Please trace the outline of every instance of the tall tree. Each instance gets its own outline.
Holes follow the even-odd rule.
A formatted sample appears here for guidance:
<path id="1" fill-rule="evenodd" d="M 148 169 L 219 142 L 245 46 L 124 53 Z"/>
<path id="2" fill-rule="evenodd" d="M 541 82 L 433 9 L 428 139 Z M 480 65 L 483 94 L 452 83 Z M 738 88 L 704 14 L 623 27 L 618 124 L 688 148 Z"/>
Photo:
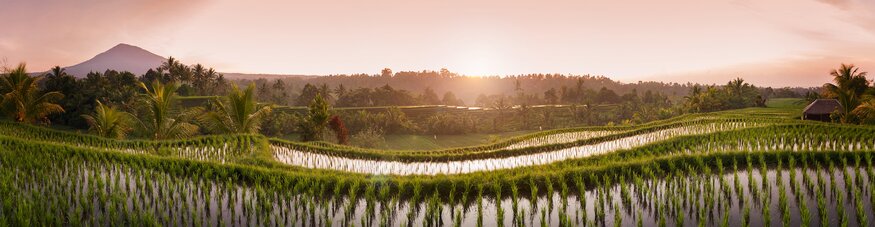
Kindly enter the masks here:
<path id="1" fill-rule="evenodd" d="M 192 72 L 191 68 L 181 63 L 176 59 L 171 56 L 158 68 L 163 69 L 167 74 L 164 79 L 167 80 L 163 82 L 190 82 L 192 78 Z"/>
<path id="2" fill-rule="evenodd" d="M 273 85 L 272 84 L 273 94 L 273 102 L 276 104 L 282 105 L 286 105 L 288 103 L 289 95 L 286 89 L 285 83 L 281 79 L 277 79 Z"/>
<path id="3" fill-rule="evenodd" d="M 334 92 L 337 96 L 338 100 L 343 96 L 347 94 L 348 90 L 343 84 L 339 84 L 335 89 Z"/>
<path id="4" fill-rule="evenodd" d="M 32 77 L 27 74 L 25 63 L 21 63 L 0 79 L 0 89 L 3 93 L 1 105 L 4 111 L 13 119 L 18 122 L 33 123 L 41 120 L 46 121 L 49 114 L 61 113 L 65 110 L 59 105 L 54 103 L 63 98 L 63 94 L 57 91 L 43 92 L 37 86 L 43 77 Z"/>
<path id="5" fill-rule="evenodd" d="M 697 85 L 696 85 L 691 88 L 689 93 L 688 95 L 684 97 L 687 108 L 689 110 L 692 112 L 699 112 L 701 111 L 701 107 L 700 105 L 701 101 L 702 89 Z"/>
<path id="6" fill-rule="evenodd" d="M 103 137 L 119 139 L 123 139 L 132 128 L 131 127 L 134 120 L 133 116 L 126 112 L 118 110 L 116 108 L 104 105 L 98 100 L 96 100 L 97 105 L 95 108 L 94 113 L 81 116 L 85 119 L 89 126 L 89 132 Z"/>
<path id="7" fill-rule="evenodd" d="M 324 83 L 319 87 L 319 93 L 325 101 L 331 103 L 335 100 L 333 94 L 332 96 L 331 90 L 332 90 L 328 84 Z"/>
<path id="8" fill-rule="evenodd" d="M 553 105 L 558 104 L 559 100 L 559 96 L 555 88 L 550 88 L 550 89 L 544 92 L 544 98 L 547 103 Z"/>
<path id="9" fill-rule="evenodd" d="M 155 81 L 149 86 L 142 82 L 138 85 L 146 92 L 142 95 L 142 99 L 145 109 L 143 119 L 140 123 L 144 130 L 144 132 L 149 138 L 157 140 L 166 139 L 176 139 L 188 137 L 195 134 L 198 130 L 198 126 L 190 123 L 200 112 L 200 108 L 193 108 L 186 110 L 180 110 L 177 104 L 177 98 L 176 91 L 178 87 L 174 83 L 164 85 L 159 81 Z"/>
<path id="10" fill-rule="evenodd" d="M 304 141 L 313 141 L 321 139 L 322 133 L 329 122 L 331 116 L 329 104 L 324 100 L 320 94 L 317 94 L 309 105 L 307 114 L 302 121 L 299 122 L 299 128 L 302 133 L 301 139 Z"/>
<path id="11" fill-rule="evenodd" d="M 437 105 L 441 104 L 441 100 L 440 100 L 435 92 L 430 87 L 426 87 L 425 89 L 419 98 L 422 103 L 428 105 Z"/>
<path id="12" fill-rule="evenodd" d="M 295 103 L 298 106 L 306 106 L 312 102 L 319 93 L 319 89 L 315 86 L 311 84 L 307 83 L 303 88 L 300 94 Z"/>
<path id="13" fill-rule="evenodd" d="M 63 68 L 56 66 L 45 76 L 43 82 L 42 80 L 44 92 L 59 92 L 66 95 L 57 102 L 66 112 L 60 114 L 50 115 L 49 118 L 52 122 L 77 127 L 85 127 L 85 121 L 79 116 L 84 113 L 92 111 L 90 107 L 84 103 L 86 95 L 82 89 L 81 83 L 74 77 L 66 73 Z"/>
<path id="14" fill-rule="evenodd" d="M 61 77 L 67 75 L 65 69 L 59 66 L 54 66 L 56 67 L 51 68 L 49 75 L 50 76 Z"/>
<path id="15" fill-rule="evenodd" d="M 393 71 L 389 68 L 385 68 L 381 70 L 381 77 L 388 78 L 393 76 Z"/>
<path id="16" fill-rule="evenodd" d="M 463 106 L 464 104 L 464 102 L 456 97 L 454 93 L 450 91 L 447 91 L 443 96 L 443 97 L 442 101 L 444 105 L 459 106 Z"/>
<path id="17" fill-rule="evenodd" d="M 852 64 L 841 64 L 841 66 L 837 69 L 832 70 L 831 75 L 835 84 L 830 83 L 824 84 L 824 89 L 827 97 L 834 98 L 840 102 L 842 110 L 841 118 L 841 122 L 846 123 L 853 121 L 851 113 L 861 102 L 861 97 L 868 87 L 868 82 L 865 77 L 868 72 L 860 72 L 858 67 L 856 67 Z"/>
<path id="18" fill-rule="evenodd" d="M 200 95 L 204 95 L 208 94 L 208 88 L 212 82 L 215 80 L 217 75 L 214 69 L 210 68 L 208 69 L 200 64 L 196 64 L 191 68 L 192 80 L 192 87 L 194 87 L 196 94 Z"/>
<path id="19" fill-rule="evenodd" d="M 273 106 L 256 103 L 254 91 L 256 86 L 252 82 L 246 89 L 241 91 L 236 85 L 232 85 L 231 92 L 219 102 L 215 103 L 215 110 L 205 115 L 203 121 L 212 131 L 220 133 L 256 133 L 261 129 L 261 124 L 265 118 L 271 111 Z"/>

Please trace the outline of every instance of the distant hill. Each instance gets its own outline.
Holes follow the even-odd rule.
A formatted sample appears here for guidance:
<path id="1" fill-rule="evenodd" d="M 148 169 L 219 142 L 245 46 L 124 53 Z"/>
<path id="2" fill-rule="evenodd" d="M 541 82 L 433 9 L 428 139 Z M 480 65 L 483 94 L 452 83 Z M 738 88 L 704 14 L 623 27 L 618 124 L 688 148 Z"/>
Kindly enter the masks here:
<path id="1" fill-rule="evenodd" d="M 128 71 L 138 75 L 144 74 L 150 69 L 160 66 L 166 59 L 160 56 L 136 46 L 125 44 L 119 44 L 114 47 L 84 62 L 71 66 L 65 68 L 65 71 L 69 74 L 79 78 L 84 77 L 91 71 L 102 72 L 110 69 L 120 71 Z"/>
<path id="2" fill-rule="evenodd" d="M 122 43 L 117 45 L 106 51 L 84 62 L 69 67 L 65 67 L 65 71 L 69 74 L 79 78 L 85 77 L 90 72 L 103 72 L 109 69 L 120 71 L 126 71 L 134 73 L 136 75 L 143 75 L 150 69 L 158 67 L 168 59 L 136 46 Z M 223 73 L 227 79 L 256 79 L 261 78 L 272 79 L 294 77 L 308 77 L 310 76 L 297 75 L 265 74 L 228 73 Z M 195 64 L 195 62 L 187 62 L 183 61 L 184 64 Z"/>

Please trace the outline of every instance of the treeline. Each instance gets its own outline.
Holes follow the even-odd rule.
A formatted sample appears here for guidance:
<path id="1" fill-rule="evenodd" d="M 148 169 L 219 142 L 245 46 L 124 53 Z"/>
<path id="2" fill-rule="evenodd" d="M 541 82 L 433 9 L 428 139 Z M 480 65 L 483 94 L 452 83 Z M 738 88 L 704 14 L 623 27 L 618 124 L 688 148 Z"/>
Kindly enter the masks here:
<path id="1" fill-rule="evenodd" d="M 311 86 L 316 88 L 324 94 L 331 92 L 330 101 L 345 101 L 333 103 L 341 107 L 364 106 L 380 106 L 372 100 L 385 100 L 382 95 L 402 95 L 396 102 L 401 102 L 405 105 L 430 105 L 434 104 L 453 105 L 464 104 L 469 105 L 477 105 L 477 99 L 484 96 L 517 94 L 520 89 L 543 100 L 531 104 L 570 103 L 581 100 L 568 99 L 574 89 L 586 89 L 597 92 L 604 88 L 620 95 L 635 91 L 659 93 L 676 100 L 685 95 L 691 84 L 648 82 L 640 82 L 633 84 L 626 84 L 611 80 L 602 76 L 553 74 L 534 74 L 507 76 L 475 77 L 461 76 L 448 70 L 415 72 L 411 71 L 394 72 L 385 68 L 381 74 L 330 75 L 317 77 L 296 77 L 273 80 L 261 79 L 236 81 L 242 84 L 255 82 L 259 89 L 259 101 L 272 101 L 278 104 L 304 106 L 295 96 L 312 97 Z M 567 97 L 562 99 L 553 97 Z"/>
<path id="2" fill-rule="evenodd" d="M 256 83 L 258 87 L 259 100 L 280 105 L 303 106 L 318 93 L 336 107 L 353 107 L 417 105 L 462 105 L 488 107 L 501 96 L 509 99 L 515 99 L 514 104 L 523 103 L 517 96 L 521 90 L 526 96 L 524 102 L 529 105 L 552 104 L 597 104 L 620 103 L 622 96 L 638 91 L 640 95 L 650 94 L 663 96 L 674 102 L 683 101 L 693 87 L 705 87 L 709 85 L 651 82 L 621 83 L 602 76 L 550 74 L 532 74 L 508 76 L 474 77 L 462 76 L 445 69 L 438 71 L 410 71 L 394 72 L 390 69 L 385 69 L 379 74 L 334 75 L 314 77 L 295 77 L 276 79 L 236 80 L 240 84 Z M 801 97 L 813 89 L 809 88 L 772 88 L 757 88 L 764 98 Z"/>
<path id="3" fill-rule="evenodd" d="M 689 95 L 685 97 L 684 109 L 688 112 L 709 112 L 750 107 L 765 107 L 765 103 L 767 98 L 765 94 L 754 86 L 745 82 L 740 77 L 722 86 L 707 86 L 703 88 L 696 86 L 692 88 Z"/>
<path id="4" fill-rule="evenodd" d="M 142 82 L 148 84 L 154 81 L 158 81 L 165 84 L 173 83 L 179 85 L 177 92 L 180 96 L 203 95 L 224 95 L 228 93 L 231 83 L 213 69 L 197 64 L 190 66 L 181 63 L 171 56 L 167 61 L 157 68 L 148 70 L 146 74 L 138 76 L 126 71 L 121 72 L 113 70 L 109 70 L 102 72 L 90 72 L 84 78 L 78 79 L 66 73 L 63 68 L 56 66 L 39 80 L 41 88 L 47 92 L 58 92 L 65 95 L 57 102 L 65 111 L 59 114 L 49 116 L 48 120 L 55 123 L 82 129 L 88 126 L 81 115 L 91 113 L 99 102 L 115 106 L 127 110 L 133 110 L 136 104 L 135 99 L 140 90 L 138 83 Z"/>
<path id="5" fill-rule="evenodd" d="M 704 112 L 763 105 L 767 99 L 775 97 L 802 97 L 799 89 L 758 88 L 739 79 L 722 86 L 648 82 L 624 84 L 598 76 L 574 76 L 555 74 L 536 74 L 502 77 L 464 77 L 448 71 L 394 72 L 388 69 L 377 75 L 334 75 L 325 77 L 243 80 L 228 80 L 214 70 L 199 64 L 186 65 L 171 57 L 160 66 L 140 76 L 118 71 L 93 72 L 80 79 L 66 74 L 62 68 L 56 67 L 44 75 L 33 77 L 27 74 L 23 64 L 16 69 L 6 69 L 0 89 L 3 95 L 3 113 L 11 119 L 22 122 L 45 124 L 52 123 L 114 137 L 122 137 L 129 132 L 135 137 L 157 139 L 221 132 L 249 132 L 281 137 L 297 134 L 304 140 L 331 140 L 369 146 L 379 143 L 384 134 L 416 134 L 437 135 L 550 129 L 574 126 L 642 123 L 692 112 Z M 480 106 L 479 110 L 451 111 L 435 111 L 412 115 L 396 107 L 416 105 Z M 197 96 L 205 102 L 190 106 L 178 105 L 183 96 Z M 128 127 L 111 128 L 118 131 L 103 132 L 95 127 L 123 123 Z M 284 106 L 309 106 L 306 112 L 283 111 Z M 334 107 L 386 107 L 371 109 L 334 109 Z"/>

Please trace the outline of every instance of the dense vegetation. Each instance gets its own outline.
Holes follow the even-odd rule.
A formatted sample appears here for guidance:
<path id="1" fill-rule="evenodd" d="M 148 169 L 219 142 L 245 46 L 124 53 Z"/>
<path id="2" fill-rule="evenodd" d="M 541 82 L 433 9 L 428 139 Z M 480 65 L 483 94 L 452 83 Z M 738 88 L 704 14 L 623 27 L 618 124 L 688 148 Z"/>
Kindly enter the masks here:
<path id="1" fill-rule="evenodd" d="M 344 109 L 331 107 L 339 102 L 325 86 L 307 86 L 306 109 L 259 102 L 260 83 L 249 83 L 243 90 L 234 82 L 223 88 L 214 71 L 198 66 L 188 67 L 170 58 L 165 65 L 138 78 L 126 73 L 93 74 L 90 80 L 123 81 L 119 89 L 109 87 L 93 100 L 94 108 L 79 116 L 89 129 L 88 133 L 42 127 L 86 101 L 74 89 L 65 94 L 60 88 L 89 81 L 68 78 L 59 67 L 46 77 L 27 75 L 24 64 L 2 75 L 4 121 L 0 121 L 0 226 L 65 225 L 319 225 L 443 226 L 632 225 L 664 226 L 694 223 L 703 226 L 819 225 L 865 226 L 875 222 L 875 126 L 799 121 L 800 99 L 780 100 L 781 105 L 766 107 L 769 99 L 761 90 L 739 79 L 722 86 L 694 87 L 682 102 L 673 102 L 669 96 L 654 92 L 617 94 L 606 88 L 587 96 L 586 89 L 547 90 L 544 108 L 521 82 L 515 82 L 515 96 L 483 96 L 495 105 L 479 112 L 446 112 L 422 116 L 408 115 L 401 107 Z M 573 127 L 557 127 L 475 146 L 423 151 L 371 149 L 345 145 L 346 141 L 370 143 L 382 133 L 467 133 L 501 126 L 588 121 Z M 853 82 L 866 75 L 842 67 L 834 75 L 838 84 L 831 92 L 844 104 L 856 91 L 842 79 L 847 73 Z M 841 116 L 844 123 L 867 122 L 859 106 Z M 402 103 L 407 92 L 386 86 L 362 94 L 388 93 Z M 618 123 L 593 122 L 607 105 L 609 114 L 621 113 Z M 264 132 L 299 133 L 304 142 L 260 135 Z M 207 95 L 206 103 L 184 105 L 180 94 Z M 437 101 L 437 93 L 432 91 L 411 99 Z M 559 107 L 570 111 L 560 116 Z"/>
<path id="2" fill-rule="evenodd" d="M 44 142 L 18 139 L 18 135 L 0 137 L 0 179 L 4 201 L 0 209 L 4 222 L 16 225 L 86 223 L 94 225 L 115 223 L 172 225 L 271 225 L 277 223 L 288 225 L 499 225 L 611 225 L 641 222 L 648 225 L 674 225 L 680 223 L 695 223 L 707 225 L 802 225 L 816 223 L 823 225 L 865 225 L 872 222 L 873 164 L 873 127 L 803 123 L 770 113 L 771 108 L 746 112 L 728 112 L 713 116 L 718 118 L 752 114 L 765 115 L 759 121 L 773 119 L 776 125 L 678 138 L 582 159 L 569 160 L 545 165 L 467 174 L 411 177 L 386 175 L 378 177 L 315 169 L 305 169 L 279 164 L 267 157 L 258 157 L 259 149 L 227 164 L 193 161 L 189 157 L 173 154 L 129 154 L 117 151 L 75 147 L 56 138 L 83 136 L 44 129 L 12 123 L 4 128 L 46 135 Z M 618 128 L 622 131 L 637 130 L 633 128 Z M 843 133 L 827 135 L 824 131 Z M 56 214 L 45 216 L 34 213 Z"/>
<path id="3" fill-rule="evenodd" d="M 69 75 L 59 66 L 37 77 L 36 88 L 64 111 L 58 109 L 45 116 L 35 116 L 40 123 L 81 130 L 91 128 L 84 115 L 93 115 L 98 108 L 110 107 L 137 116 L 148 114 L 140 106 L 142 99 L 139 94 L 147 93 L 138 83 L 150 85 L 155 81 L 175 88 L 177 111 L 181 112 L 193 106 L 211 110 L 221 96 L 227 96 L 235 85 L 242 87 L 254 86 L 252 96 L 258 103 L 274 105 L 274 110 L 259 117 L 263 123 L 257 132 L 271 136 L 293 138 L 315 138 L 336 143 L 337 135 L 304 136 L 308 132 L 299 126 L 306 117 L 306 109 L 318 94 L 332 109 L 331 114 L 345 124 L 351 143 L 368 147 L 383 140 L 384 135 L 458 135 L 482 133 L 495 133 L 562 128 L 568 126 L 582 126 L 642 123 L 671 117 L 690 112 L 703 112 L 760 105 L 767 99 L 779 97 L 798 97 L 810 90 L 785 88 L 756 88 L 747 84 L 737 93 L 725 86 L 708 86 L 702 91 L 702 85 L 643 82 L 632 84 L 624 84 L 598 76 L 583 75 L 537 74 L 500 77 L 469 77 L 458 75 L 448 70 L 413 72 L 394 72 L 386 68 L 380 74 L 334 75 L 323 77 L 297 77 L 269 80 L 228 80 L 215 70 L 199 64 L 188 66 L 171 57 L 159 67 L 140 75 L 110 70 L 90 73 L 79 78 Z M 203 122 L 193 122 L 198 128 L 189 127 L 193 134 L 221 133 Z M 133 127 L 126 136 L 148 138 L 155 136 L 141 133 L 140 127 Z M 454 108 L 463 105 L 480 107 L 472 109 Z M 0 89 L 7 90 L 9 86 L 0 86 Z M 688 95 L 691 91 L 700 95 Z M 375 119 L 376 124 L 367 119 Z"/>

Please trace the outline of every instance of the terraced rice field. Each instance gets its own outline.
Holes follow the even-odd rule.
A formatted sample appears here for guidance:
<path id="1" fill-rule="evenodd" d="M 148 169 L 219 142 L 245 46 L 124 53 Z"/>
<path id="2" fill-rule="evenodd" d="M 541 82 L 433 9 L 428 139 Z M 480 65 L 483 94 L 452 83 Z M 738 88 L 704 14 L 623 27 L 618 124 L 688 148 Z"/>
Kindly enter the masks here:
<path id="1" fill-rule="evenodd" d="M 51 225 L 368 226 L 569 226 L 612 225 L 797 226 L 868 226 L 875 222 L 875 163 L 875 127 L 805 122 L 789 118 L 784 110 L 761 109 L 686 116 L 634 126 L 594 127 L 547 131 L 480 146 L 429 151 L 375 150 L 320 143 L 299 143 L 253 135 L 208 136 L 176 141 L 114 140 L 11 123 L 0 124 L 0 223 L 14 226 Z"/>

